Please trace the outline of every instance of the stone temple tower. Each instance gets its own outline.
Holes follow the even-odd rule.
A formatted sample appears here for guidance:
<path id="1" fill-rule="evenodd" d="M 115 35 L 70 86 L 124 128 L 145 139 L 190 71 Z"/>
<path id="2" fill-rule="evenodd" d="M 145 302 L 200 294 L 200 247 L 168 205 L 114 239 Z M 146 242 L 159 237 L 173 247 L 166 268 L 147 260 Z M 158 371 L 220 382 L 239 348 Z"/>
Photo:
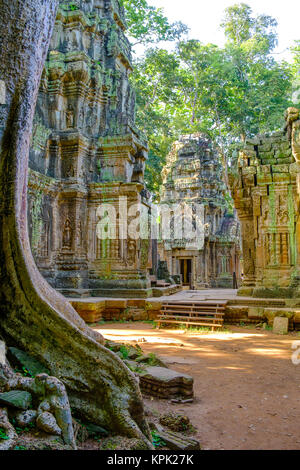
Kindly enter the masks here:
<path id="1" fill-rule="evenodd" d="M 161 196 L 162 224 L 165 228 L 164 220 L 166 212 L 170 217 L 170 237 L 162 235 L 162 239 L 159 245 L 160 259 L 166 261 L 171 275 L 176 277 L 180 275 L 184 285 L 197 289 L 212 287 L 227 288 L 232 288 L 234 276 L 238 281 L 240 270 L 240 251 L 239 224 L 234 214 L 229 211 L 225 196 L 226 187 L 224 182 L 222 166 L 218 154 L 207 137 L 201 134 L 181 136 L 179 141 L 174 143 L 163 171 L 163 184 Z M 190 227 L 196 229 L 201 228 L 192 240 L 182 229 L 182 235 L 178 235 L 180 226 L 185 224 L 184 217 L 190 218 Z"/>
<path id="2" fill-rule="evenodd" d="M 123 10 L 117 0 L 64 0 L 60 3 L 53 36 L 41 82 L 34 124 L 30 157 L 29 200 L 29 225 L 32 249 L 39 269 L 52 286 L 69 296 L 110 296 L 145 297 L 149 294 L 149 241 L 144 239 L 132 239 L 120 234 L 120 196 L 129 211 L 133 205 L 139 204 L 148 212 L 148 203 L 145 194 L 143 179 L 147 148 L 134 125 L 135 95 L 129 83 L 129 75 L 131 71 L 131 54 L 130 45 L 124 34 L 126 27 Z M 108 204 L 115 210 L 114 237 L 102 240 L 97 235 L 103 215 L 99 209 L 103 204 Z M 109 221 L 106 230 L 110 231 Z"/>

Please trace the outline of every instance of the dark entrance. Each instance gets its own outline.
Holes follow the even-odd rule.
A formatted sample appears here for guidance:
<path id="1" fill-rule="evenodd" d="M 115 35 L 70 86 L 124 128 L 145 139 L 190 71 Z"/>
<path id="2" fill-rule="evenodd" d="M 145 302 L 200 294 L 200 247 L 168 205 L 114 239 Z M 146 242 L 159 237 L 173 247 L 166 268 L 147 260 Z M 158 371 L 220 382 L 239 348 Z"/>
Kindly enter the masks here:
<path id="1" fill-rule="evenodd" d="M 181 259 L 180 261 L 181 273 L 182 277 L 183 285 L 190 285 L 192 270 L 192 259 Z"/>

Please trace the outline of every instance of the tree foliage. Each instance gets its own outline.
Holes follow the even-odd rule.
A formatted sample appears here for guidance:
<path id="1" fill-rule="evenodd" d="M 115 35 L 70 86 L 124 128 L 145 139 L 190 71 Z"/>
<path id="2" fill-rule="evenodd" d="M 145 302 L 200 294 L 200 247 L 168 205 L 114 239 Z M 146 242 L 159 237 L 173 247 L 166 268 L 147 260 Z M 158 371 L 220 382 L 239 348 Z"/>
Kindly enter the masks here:
<path id="1" fill-rule="evenodd" d="M 300 40 L 296 41 L 294 45 L 291 49 L 293 56 L 292 70 L 293 74 L 293 104 L 299 106 L 300 104 Z"/>
<path id="2" fill-rule="evenodd" d="M 135 40 L 133 45 L 140 44 L 146 45 L 153 44 L 163 41 L 171 41 L 178 40 L 189 28 L 181 22 L 170 23 L 168 19 L 164 14 L 162 8 L 157 8 L 148 4 L 147 0 L 121 0 L 121 4 L 124 6 L 128 28 L 129 36 Z"/>
<path id="3" fill-rule="evenodd" d="M 148 50 L 144 56 L 136 61 L 133 80 L 137 93 L 137 124 L 145 133 L 150 143 L 150 157 L 146 175 L 148 185 L 151 190 L 157 191 L 160 184 L 161 170 L 166 155 L 172 141 L 182 133 L 203 132 L 210 136 L 219 149 L 224 166 L 228 165 L 230 151 L 237 141 L 253 135 L 282 127 L 284 110 L 291 105 L 292 85 L 293 74 L 290 64 L 276 61 L 272 53 L 277 43 L 276 22 L 272 17 L 265 15 L 254 16 L 250 7 L 244 3 L 226 9 L 222 25 L 227 41 L 223 48 L 195 40 L 179 41 L 175 52 L 158 49 Z M 298 44 L 295 50 L 295 61 L 299 60 Z"/>

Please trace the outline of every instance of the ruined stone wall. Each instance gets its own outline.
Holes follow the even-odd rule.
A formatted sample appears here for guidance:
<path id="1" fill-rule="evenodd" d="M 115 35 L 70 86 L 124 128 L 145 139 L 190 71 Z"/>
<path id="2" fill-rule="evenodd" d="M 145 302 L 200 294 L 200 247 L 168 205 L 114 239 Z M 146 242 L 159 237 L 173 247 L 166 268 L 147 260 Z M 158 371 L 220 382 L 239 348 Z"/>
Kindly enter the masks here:
<path id="1" fill-rule="evenodd" d="M 300 148 L 300 128 L 299 111 L 294 108 L 290 108 L 287 113 L 287 127 L 283 130 L 272 134 L 260 135 L 253 139 L 248 139 L 239 153 L 237 173 L 230 176 L 232 193 L 242 229 L 243 256 L 244 282 L 239 295 L 252 295 L 256 297 L 299 297 L 299 202 Z"/>
<path id="2" fill-rule="evenodd" d="M 147 156 L 147 145 L 141 139 L 134 125 L 135 94 L 128 81 L 131 70 L 131 56 L 130 45 L 124 33 L 126 27 L 123 10 L 117 0 L 63 1 L 60 4 L 53 36 L 41 82 L 34 124 L 30 157 L 29 200 L 29 220 L 32 249 L 39 269 L 50 283 L 66 295 L 74 296 L 87 295 L 147 296 L 150 285 L 148 276 L 149 260 L 149 242 L 145 240 L 128 240 L 121 237 L 119 225 L 120 214 L 119 197 L 126 197 L 128 208 L 135 204 L 144 204 L 147 210 L 147 201 L 144 197 L 144 169 Z M 114 207 L 117 215 L 116 236 L 114 240 L 99 240 L 96 233 L 101 221 L 98 209 L 103 202 Z"/>
<path id="3" fill-rule="evenodd" d="M 169 239 L 163 240 L 160 244 L 160 258 L 166 260 L 171 275 L 184 275 L 184 269 L 190 269 L 190 284 L 192 288 L 215 287 L 233 287 L 233 272 L 239 279 L 239 227 L 236 217 L 228 212 L 228 205 L 225 199 L 225 187 L 223 170 L 218 154 L 214 149 L 211 142 L 204 136 L 200 134 L 182 136 L 179 141 L 175 142 L 169 155 L 163 173 L 163 185 L 161 197 L 161 206 L 174 207 L 173 224 L 173 230 L 178 224 L 177 218 L 181 210 L 179 206 L 183 204 L 183 210 L 190 210 L 191 216 L 191 222 L 195 228 L 201 224 L 204 229 L 203 234 L 192 240 L 186 238 L 176 239 L 176 235 Z M 195 205 L 203 205 L 203 211 L 195 216 Z M 184 266 L 185 260 L 190 260 L 188 268 Z M 187 279 L 183 280 L 185 284 Z"/>

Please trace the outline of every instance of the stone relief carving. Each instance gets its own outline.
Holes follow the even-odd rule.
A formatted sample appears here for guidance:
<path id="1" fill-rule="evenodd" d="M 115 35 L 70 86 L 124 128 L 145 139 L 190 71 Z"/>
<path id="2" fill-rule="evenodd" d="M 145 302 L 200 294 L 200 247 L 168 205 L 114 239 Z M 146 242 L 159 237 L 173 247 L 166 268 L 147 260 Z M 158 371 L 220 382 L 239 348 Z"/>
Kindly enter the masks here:
<path id="1" fill-rule="evenodd" d="M 70 250 L 72 249 L 73 233 L 72 226 L 69 218 L 67 218 L 65 222 L 63 231 L 62 240 L 62 245 L 63 249 Z"/>

